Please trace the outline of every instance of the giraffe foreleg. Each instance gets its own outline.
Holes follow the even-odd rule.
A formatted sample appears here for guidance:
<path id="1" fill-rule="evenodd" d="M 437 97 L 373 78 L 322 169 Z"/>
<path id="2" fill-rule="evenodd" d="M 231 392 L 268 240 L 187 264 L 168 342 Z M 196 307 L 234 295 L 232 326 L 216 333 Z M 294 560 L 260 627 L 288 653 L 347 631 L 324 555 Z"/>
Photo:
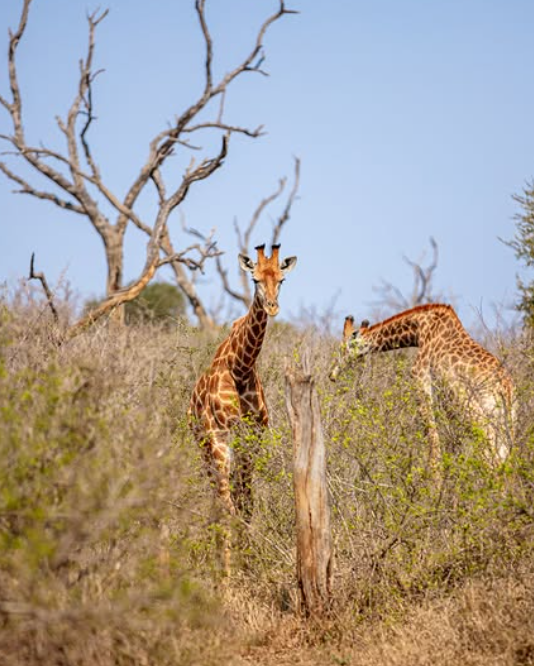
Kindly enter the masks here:
<path id="1" fill-rule="evenodd" d="M 241 450 L 235 455 L 234 468 L 234 472 L 232 476 L 233 496 L 237 510 L 242 516 L 246 523 L 250 523 L 252 518 L 253 508 L 253 493 L 252 489 L 253 469 L 253 459 L 249 451 Z"/>
<path id="2" fill-rule="evenodd" d="M 235 454 L 232 477 L 233 485 L 233 496 L 236 507 L 248 524 L 251 520 L 253 511 L 253 483 L 254 459 L 259 447 L 262 431 L 268 426 L 268 414 L 262 384 L 256 372 L 248 385 L 240 388 L 240 417 L 234 426 L 235 438 L 234 450 Z"/>
<path id="3" fill-rule="evenodd" d="M 233 432 L 234 436 L 232 449 L 233 455 L 231 481 L 232 479 L 232 496 L 237 510 L 246 522 L 250 523 L 253 511 L 253 482 L 254 460 L 258 445 L 259 430 L 254 416 L 247 414 L 239 424 L 234 427 Z"/>
<path id="4" fill-rule="evenodd" d="M 232 464 L 232 453 L 229 443 L 229 433 L 224 430 L 214 430 L 210 431 L 208 441 L 205 445 L 209 447 L 209 452 L 206 452 L 206 460 L 208 467 L 208 472 L 216 491 L 217 498 L 230 515 L 235 515 L 236 510 L 232 497 L 230 477 Z"/>
<path id="5" fill-rule="evenodd" d="M 211 482 L 215 489 L 216 499 L 218 506 L 216 521 L 217 526 L 216 537 L 222 570 L 225 576 L 229 576 L 231 572 L 232 534 L 232 527 L 229 519 L 236 514 L 236 508 L 232 497 L 230 477 L 231 473 L 232 457 L 231 449 L 229 445 L 229 433 L 224 430 L 212 429 L 205 443 L 205 457 Z"/>

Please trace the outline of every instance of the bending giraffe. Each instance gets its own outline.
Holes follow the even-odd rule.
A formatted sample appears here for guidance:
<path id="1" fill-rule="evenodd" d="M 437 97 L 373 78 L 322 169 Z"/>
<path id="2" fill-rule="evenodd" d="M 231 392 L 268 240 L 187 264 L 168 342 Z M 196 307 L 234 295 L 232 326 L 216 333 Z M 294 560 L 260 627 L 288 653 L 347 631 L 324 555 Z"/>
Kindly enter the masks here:
<path id="1" fill-rule="evenodd" d="M 371 326 L 365 320 L 357 330 L 354 326 L 354 318 L 350 316 L 345 318 L 342 349 L 339 359 L 330 372 L 330 379 L 335 381 L 350 360 L 374 353 L 415 346 L 418 350 L 411 372 L 423 395 L 422 406 L 423 414 L 427 423 L 430 448 L 430 462 L 434 470 L 441 453 L 434 411 L 433 393 L 437 382 L 441 382 L 451 389 L 469 418 L 484 430 L 490 449 L 490 457 L 493 464 L 503 462 L 509 454 L 513 438 L 515 415 L 514 387 L 511 377 L 499 360 L 469 336 L 452 307 L 444 304 L 429 304 L 415 307 Z"/>
<path id="2" fill-rule="evenodd" d="M 247 314 L 234 322 L 229 336 L 218 347 L 211 365 L 199 378 L 192 393 L 188 415 L 196 439 L 203 448 L 209 472 L 214 482 L 218 497 L 230 515 L 235 514 L 236 508 L 244 513 L 245 519 L 249 519 L 252 511 L 252 454 L 243 440 L 233 449 L 232 440 L 238 435 L 240 427 L 250 425 L 264 429 L 268 424 L 268 412 L 260 379 L 255 365 L 263 343 L 269 317 L 275 317 L 279 311 L 278 298 L 280 287 L 286 276 L 296 264 L 296 257 L 289 257 L 279 263 L 279 245 L 272 245 L 272 257 L 266 256 L 262 245 L 257 247 L 257 263 L 244 255 L 238 255 L 241 269 L 250 272 L 255 285 L 254 298 Z"/>

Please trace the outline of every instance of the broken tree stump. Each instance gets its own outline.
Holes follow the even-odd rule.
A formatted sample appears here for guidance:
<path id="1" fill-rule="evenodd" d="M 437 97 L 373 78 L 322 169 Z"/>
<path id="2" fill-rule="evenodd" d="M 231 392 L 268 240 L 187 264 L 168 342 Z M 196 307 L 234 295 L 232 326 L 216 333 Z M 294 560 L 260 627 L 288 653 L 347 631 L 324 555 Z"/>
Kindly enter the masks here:
<path id="1" fill-rule="evenodd" d="M 330 530 L 330 515 L 326 471 L 326 457 L 319 401 L 310 370 L 310 353 L 305 351 L 300 367 L 294 364 L 286 368 L 286 405 L 292 430 L 294 461 L 293 475 L 296 515 L 297 565 L 297 580 L 301 595 L 301 604 L 307 616 L 321 615 L 329 609 L 333 560 Z"/>

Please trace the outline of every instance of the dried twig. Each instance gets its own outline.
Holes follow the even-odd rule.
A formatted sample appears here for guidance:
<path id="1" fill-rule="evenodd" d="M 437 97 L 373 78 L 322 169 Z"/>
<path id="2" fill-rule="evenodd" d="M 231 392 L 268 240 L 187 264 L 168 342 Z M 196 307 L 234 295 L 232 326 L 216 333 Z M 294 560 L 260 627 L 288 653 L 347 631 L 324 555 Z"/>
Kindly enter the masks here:
<path id="1" fill-rule="evenodd" d="M 300 184 L 300 159 L 295 156 L 295 166 L 293 187 L 290 193 L 284 209 L 281 216 L 278 219 L 273 231 L 272 241 L 272 245 L 277 244 L 283 227 L 289 219 L 292 208 L 297 196 L 298 191 Z"/>
<path id="2" fill-rule="evenodd" d="M 30 266 L 29 279 L 36 279 L 40 281 L 46 296 L 48 305 L 50 308 L 53 316 L 56 323 L 59 323 L 59 315 L 54 303 L 52 291 L 50 289 L 47 281 L 45 276 L 43 272 L 36 273 L 34 269 L 34 265 L 35 253 L 32 253 L 31 257 Z"/>
<path id="3" fill-rule="evenodd" d="M 428 265 L 424 267 L 421 263 L 410 260 L 407 256 L 403 256 L 403 260 L 413 269 L 413 284 L 410 296 L 407 296 L 397 287 L 390 282 L 383 280 L 379 287 L 373 287 L 374 291 L 380 293 L 380 300 L 375 303 L 378 305 L 384 305 L 389 309 L 393 311 L 400 311 L 425 303 L 429 303 L 435 301 L 436 297 L 433 291 L 434 287 L 433 283 L 434 275 L 438 265 L 438 260 L 439 256 L 437 243 L 434 238 L 430 237 L 429 241 L 432 249 L 432 259 Z"/>

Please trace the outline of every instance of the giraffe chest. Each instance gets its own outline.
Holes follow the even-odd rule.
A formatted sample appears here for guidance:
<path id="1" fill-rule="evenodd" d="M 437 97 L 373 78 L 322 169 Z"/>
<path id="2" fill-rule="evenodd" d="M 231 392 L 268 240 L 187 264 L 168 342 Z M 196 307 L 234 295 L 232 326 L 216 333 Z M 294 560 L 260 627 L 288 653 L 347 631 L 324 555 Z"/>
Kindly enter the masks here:
<path id="1" fill-rule="evenodd" d="M 263 400 L 260 381 L 255 373 L 244 380 L 239 380 L 235 382 L 236 392 L 239 397 L 240 410 L 242 414 L 251 413 L 257 414 L 261 408 Z"/>
<path id="2" fill-rule="evenodd" d="M 200 416 L 204 414 L 208 416 L 212 413 L 219 420 L 242 417 L 247 414 L 256 415 L 264 408 L 261 384 L 255 372 L 250 373 L 236 378 L 227 367 L 221 367 L 217 372 L 210 375 L 206 375 L 199 381 L 192 404 L 193 412 Z"/>

